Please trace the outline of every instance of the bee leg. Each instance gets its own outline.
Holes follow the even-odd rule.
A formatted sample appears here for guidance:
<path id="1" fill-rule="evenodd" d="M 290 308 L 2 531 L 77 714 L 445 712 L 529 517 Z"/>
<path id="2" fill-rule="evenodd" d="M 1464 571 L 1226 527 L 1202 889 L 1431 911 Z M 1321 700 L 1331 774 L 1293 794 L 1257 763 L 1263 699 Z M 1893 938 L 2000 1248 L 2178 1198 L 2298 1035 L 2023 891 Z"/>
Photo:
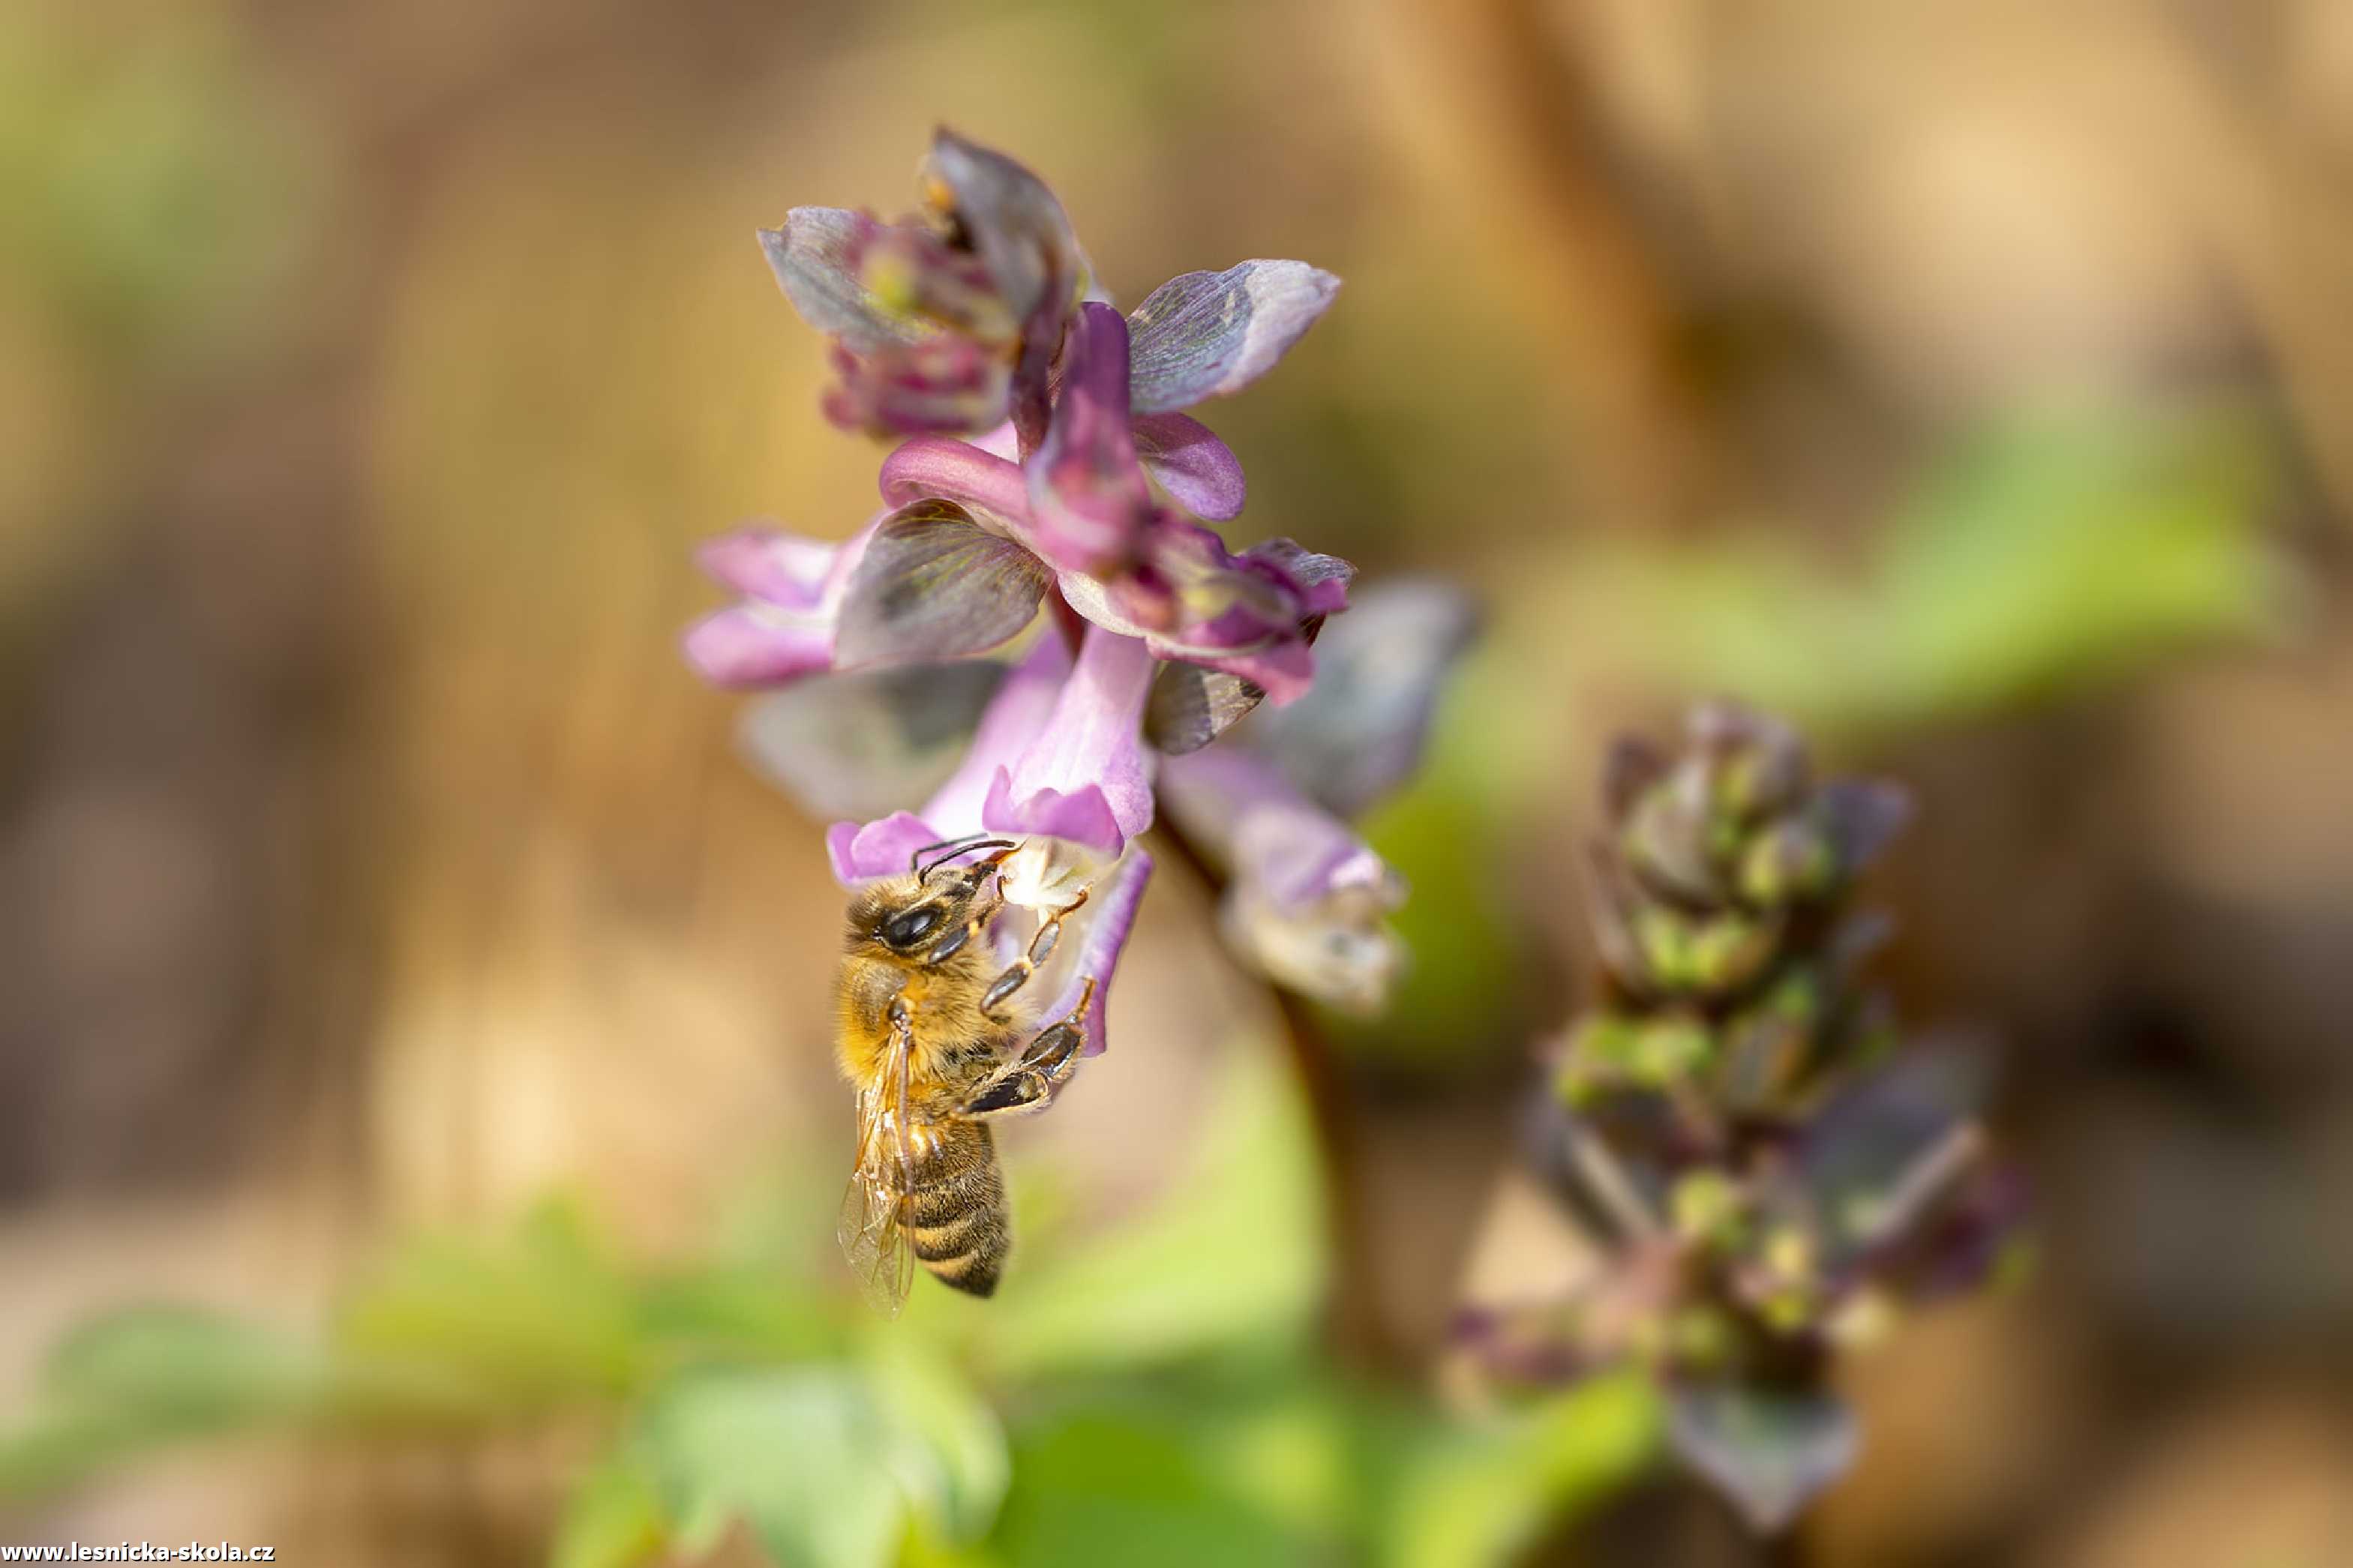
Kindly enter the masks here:
<path id="1" fill-rule="evenodd" d="M 960 1114 L 968 1119 L 985 1119 L 1038 1109 L 1050 1100 L 1053 1091 L 1071 1076 L 1085 1042 L 1084 1024 L 1093 999 L 1096 982 L 1090 976 L 1084 983 L 1078 1006 L 1067 1016 L 1044 1030 L 1026 1047 L 1018 1059 L 987 1082 L 961 1109 Z"/>
<path id="2" fill-rule="evenodd" d="M 980 1002 L 980 1012 L 993 1022 L 1003 1022 L 1002 1005 L 1021 988 L 1049 959 L 1060 937 L 1062 921 L 1086 903 L 1090 889 L 1082 888 L 1069 903 L 1058 910 L 1042 923 L 1031 941 L 1026 952 L 993 982 Z"/>
<path id="3" fill-rule="evenodd" d="M 966 922 L 952 931 L 926 952 L 923 962 L 927 965 L 937 965 L 961 951 L 981 933 L 1001 910 L 1005 901 L 1000 887 L 991 881 L 988 890 Z"/>

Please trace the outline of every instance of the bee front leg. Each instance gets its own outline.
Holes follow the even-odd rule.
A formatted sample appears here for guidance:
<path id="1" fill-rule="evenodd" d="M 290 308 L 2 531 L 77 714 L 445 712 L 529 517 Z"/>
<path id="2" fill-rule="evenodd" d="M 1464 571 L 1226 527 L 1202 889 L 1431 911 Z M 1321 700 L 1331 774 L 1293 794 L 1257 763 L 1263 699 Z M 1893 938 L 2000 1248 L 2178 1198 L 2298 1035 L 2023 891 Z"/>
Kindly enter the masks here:
<path id="1" fill-rule="evenodd" d="M 1079 1003 L 1071 1014 L 1044 1030 L 1027 1046 L 1018 1058 L 988 1080 L 959 1110 L 964 1117 L 975 1120 L 1023 1112 L 1041 1107 L 1073 1072 L 1085 1041 L 1084 1024 L 1091 1008 L 1096 983 L 1091 976 L 1083 984 Z"/>
<path id="2" fill-rule="evenodd" d="M 1005 902 L 1001 888 L 992 880 L 969 917 L 963 924 L 951 931 L 925 953 L 923 961 L 927 966 L 939 964 L 961 951 L 983 931 L 1002 909 Z"/>
<path id="3" fill-rule="evenodd" d="M 1090 889 L 1080 889 L 1071 901 L 1047 918 L 1033 936 L 1026 952 L 993 982 L 980 1002 L 980 1012 L 995 1023 L 1006 1021 L 1000 1010 L 1005 1003 L 1023 986 L 1050 958 L 1059 940 L 1063 921 L 1086 903 Z"/>

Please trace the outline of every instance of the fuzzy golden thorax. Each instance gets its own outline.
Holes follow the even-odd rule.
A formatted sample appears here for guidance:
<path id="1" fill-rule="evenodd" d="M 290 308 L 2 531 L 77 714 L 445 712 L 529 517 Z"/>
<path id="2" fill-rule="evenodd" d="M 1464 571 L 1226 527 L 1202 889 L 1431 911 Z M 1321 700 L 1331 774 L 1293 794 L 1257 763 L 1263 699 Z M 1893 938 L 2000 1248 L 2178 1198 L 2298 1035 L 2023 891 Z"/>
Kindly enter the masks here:
<path id="1" fill-rule="evenodd" d="M 976 932 L 959 940 L 979 909 L 986 879 L 951 870 L 923 880 L 912 874 L 872 882 L 857 890 L 849 905 L 844 957 L 838 976 L 839 1066 L 845 1079 L 860 1089 L 874 1082 L 891 1051 L 893 1000 L 904 1005 L 913 1042 L 908 1076 L 918 1088 L 959 1080 L 1000 1057 L 1018 1031 L 983 1017 L 979 1004 L 996 972 L 988 943 Z"/>

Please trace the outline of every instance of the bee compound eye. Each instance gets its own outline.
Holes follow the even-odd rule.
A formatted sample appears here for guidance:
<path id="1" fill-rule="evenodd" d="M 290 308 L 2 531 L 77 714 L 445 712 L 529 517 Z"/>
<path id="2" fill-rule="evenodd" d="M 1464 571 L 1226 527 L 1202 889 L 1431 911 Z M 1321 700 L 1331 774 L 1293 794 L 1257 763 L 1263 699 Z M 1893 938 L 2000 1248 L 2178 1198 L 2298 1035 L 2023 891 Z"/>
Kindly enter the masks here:
<path id="1" fill-rule="evenodd" d="M 934 905 L 903 911 L 892 917 L 882 926 L 880 934 L 885 943 L 894 948 L 906 949 L 922 941 L 938 928 L 943 919 L 941 910 Z"/>

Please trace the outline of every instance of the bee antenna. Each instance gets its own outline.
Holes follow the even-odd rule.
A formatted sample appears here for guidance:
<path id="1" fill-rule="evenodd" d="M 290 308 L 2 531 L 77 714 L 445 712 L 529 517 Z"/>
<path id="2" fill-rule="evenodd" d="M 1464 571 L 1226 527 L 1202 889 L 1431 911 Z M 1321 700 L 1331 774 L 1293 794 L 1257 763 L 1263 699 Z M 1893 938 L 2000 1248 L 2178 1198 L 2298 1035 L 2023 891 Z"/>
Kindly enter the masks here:
<path id="1" fill-rule="evenodd" d="M 1014 840 L 973 836 L 961 839 L 945 840 L 921 847 L 911 855 L 910 868 L 921 881 L 927 881 L 932 874 L 948 863 L 966 854 L 986 849 L 1012 849 L 1018 847 Z M 944 851 L 926 864 L 923 858 L 935 851 Z"/>

